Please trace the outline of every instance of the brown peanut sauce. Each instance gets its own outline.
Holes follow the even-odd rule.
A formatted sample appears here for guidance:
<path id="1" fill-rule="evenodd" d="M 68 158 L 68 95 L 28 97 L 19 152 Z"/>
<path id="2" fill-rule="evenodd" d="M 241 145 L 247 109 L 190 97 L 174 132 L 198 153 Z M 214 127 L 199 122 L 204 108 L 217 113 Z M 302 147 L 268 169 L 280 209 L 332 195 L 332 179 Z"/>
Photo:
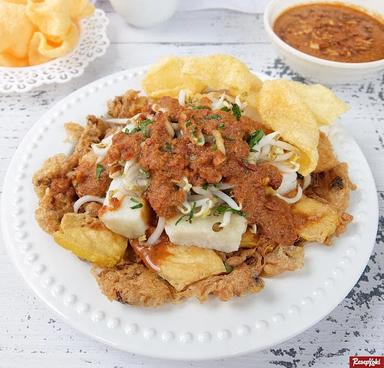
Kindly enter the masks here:
<path id="1" fill-rule="evenodd" d="M 168 237 L 163 235 L 157 244 L 150 246 L 145 245 L 140 243 L 137 239 L 135 240 L 131 240 L 130 243 L 135 252 L 148 267 L 159 272 L 161 263 L 171 254 L 168 248 L 170 244 Z"/>
<path id="2" fill-rule="evenodd" d="M 233 185 L 232 195 L 236 201 L 242 205 L 245 216 L 250 224 L 257 224 L 261 232 L 278 244 L 291 244 L 297 239 L 290 207 L 283 200 L 266 195 L 266 188 L 271 187 L 277 189 L 281 183 L 281 175 L 277 169 L 267 163 L 260 165 L 250 165 L 246 163 L 250 150 L 248 140 L 251 134 L 260 128 L 266 135 L 270 131 L 262 124 L 244 115 L 237 116 L 230 110 L 212 110 L 203 98 L 197 105 L 181 106 L 178 100 L 170 97 L 163 97 L 156 101 L 157 108 L 145 107 L 142 111 L 153 111 L 150 124 L 146 128 L 129 134 L 121 133 L 115 135 L 105 160 L 111 168 L 121 161 L 136 158 L 141 166 L 150 176 L 149 186 L 144 193 L 144 197 L 157 216 L 168 219 L 180 215 L 179 208 L 186 199 L 186 193 L 179 184 L 185 177 L 192 186 L 203 186 L 207 184 L 228 183 Z M 220 134 L 224 150 L 219 150 L 215 135 Z M 175 135 L 169 127 L 176 123 L 181 133 Z"/>
<path id="3" fill-rule="evenodd" d="M 296 49 L 312 56 L 333 61 L 355 63 L 375 61 L 384 59 L 384 19 L 379 16 L 372 15 L 360 8 L 339 3 L 318 3 L 305 4 L 289 8 L 282 13 L 275 21 L 273 27 L 274 32 L 285 42 Z"/>

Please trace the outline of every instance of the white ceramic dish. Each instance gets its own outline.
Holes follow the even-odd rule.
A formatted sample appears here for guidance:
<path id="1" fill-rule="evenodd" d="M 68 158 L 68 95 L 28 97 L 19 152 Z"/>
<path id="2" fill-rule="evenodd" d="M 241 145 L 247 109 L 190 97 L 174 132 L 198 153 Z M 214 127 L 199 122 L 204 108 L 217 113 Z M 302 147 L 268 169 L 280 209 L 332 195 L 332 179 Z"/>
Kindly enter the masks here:
<path id="1" fill-rule="evenodd" d="M 283 41 L 274 33 L 273 28 L 274 21 L 282 12 L 288 8 L 299 4 L 315 2 L 329 2 L 334 3 L 334 0 L 271 0 L 266 7 L 264 14 L 264 26 L 267 34 L 275 49 L 284 62 L 297 72 L 305 77 L 317 82 L 329 84 L 346 83 L 354 81 L 360 81 L 366 78 L 373 78 L 384 71 L 384 59 L 372 62 L 358 63 L 347 63 L 331 61 L 318 58 L 304 53 L 292 47 Z M 351 4 L 360 6 L 374 13 L 384 15 L 384 1 L 372 0 L 340 0 L 346 4 Z"/>
<path id="2" fill-rule="evenodd" d="M 106 112 L 106 101 L 130 88 L 140 89 L 140 82 L 146 68 L 139 68 L 110 75 L 74 92 L 55 106 L 40 119 L 27 134 L 14 156 L 5 179 L 2 198 L 1 217 L 3 235 L 8 252 L 20 273 L 36 294 L 65 320 L 79 330 L 103 342 L 126 351 L 161 358 L 197 360 L 227 357 L 267 348 L 288 339 L 310 327 L 324 317 L 341 302 L 357 281 L 365 267 L 373 247 L 377 228 L 378 208 L 375 185 L 368 165 L 356 142 L 338 125 L 332 127 L 330 136 L 340 159 L 348 161 L 352 180 L 359 188 L 352 194 L 350 212 L 355 217 L 347 232 L 330 247 L 314 245 L 306 245 L 305 266 L 302 270 L 266 280 L 266 287 L 261 293 L 225 302 L 210 300 L 203 305 L 193 300 L 178 305 L 169 305 L 153 309 L 132 307 L 109 301 L 100 291 L 90 272 L 90 266 L 55 244 L 51 237 L 40 229 L 34 219 L 34 211 L 37 205 L 37 200 L 31 184 L 32 175 L 48 157 L 61 152 L 70 152 L 71 146 L 64 142 L 65 135 L 63 125 L 67 121 L 85 122 L 85 116 L 89 113 L 100 115 Z"/>
<path id="3" fill-rule="evenodd" d="M 67 55 L 36 66 L 11 68 L 12 67 L 0 67 L 0 93 L 22 93 L 43 85 L 55 83 L 65 83 L 76 77 L 82 75 L 89 63 L 95 59 L 105 54 L 106 50 L 109 45 L 106 30 L 109 20 L 102 9 L 96 9 L 93 15 L 82 20 L 80 24 L 80 39 L 75 49 Z"/>

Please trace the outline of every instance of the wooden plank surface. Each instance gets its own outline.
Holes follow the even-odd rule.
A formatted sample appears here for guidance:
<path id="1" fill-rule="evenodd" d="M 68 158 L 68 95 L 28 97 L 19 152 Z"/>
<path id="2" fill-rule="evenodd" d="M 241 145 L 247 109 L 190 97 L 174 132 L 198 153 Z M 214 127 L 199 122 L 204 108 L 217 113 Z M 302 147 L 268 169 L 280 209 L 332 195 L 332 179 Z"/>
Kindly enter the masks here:
<path id="1" fill-rule="evenodd" d="M 384 75 L 375 80 L 334 87 L 335 91 L 352 106 L 342 122 L 358 142 L 365 154 L 375 176 L 380 202 L 380 225 L 375 250 L 363 276 L 345 300 L 326 318 L 304 333 L 274 348 L 234 359 L 197 363 L 160 361 L 118 351 L 96 342 L 71 328 L 37 299 L 27 287 L 10 262 L 1 242 L 0 251 L 0 368 L 91 367 L 202 367 L 263 367 L 346 367 L 349 355 L 384 354 L 384 288 L 383 283 L 384 239 Z M 0 177 L 3 177 L 12 156 L 24 134 L 43 113 L 62 98 L 78 88 L 98 78 L 123 69 L 152 63 L 161 56 L 219 53 L 229 53 L 237 56 L 256 70 L 278 77 L 297 78 L 276 56 L 264 34 L 261 14 L 252 15 L 222 10 L 215 10 L 178 13 L 170 22 L 151 30 L 141 31 L 127 26 L 117 15 L 113 14 L 108 1 L 99 1 L 100 6 L 106 10 L 111 20 L 109 33 L 112 43 L 105 56 L 91 64 L 83 76 L 63 85 L 45 87 L 22 95 L 0 95 Z"/>

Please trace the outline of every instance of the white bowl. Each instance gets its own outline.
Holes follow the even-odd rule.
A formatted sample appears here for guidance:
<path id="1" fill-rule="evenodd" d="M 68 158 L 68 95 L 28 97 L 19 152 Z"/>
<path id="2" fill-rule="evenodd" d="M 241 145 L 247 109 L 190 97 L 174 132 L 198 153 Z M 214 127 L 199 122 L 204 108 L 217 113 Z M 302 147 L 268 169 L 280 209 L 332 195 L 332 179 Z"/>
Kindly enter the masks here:
<path id="1" fill-rule="evenodd" d="M 273 24 L 276 19 L 284 10 L 295 5 L 319 2 L 335 2 L 328 0 L 271 0 L 266 7 L 264 15 L 264 23 L 265 29 L 269 38 L 280 57 L 295 71 L 305 77 L 318 82 L 329 84 L 345 83 L 355 81 L 359 81 L 368 78 L 373 78 L 384 71 L 384 59 L 370 62 L 354 63 L 336 62 L 315 57 L 304 53 L 292 47 L 279 38 L 273 30 Z M 360 6 L 374 13 L 384 15 L 384 1 L 372 0 L 344 0 L 343 4 L 350 4 Z"/>

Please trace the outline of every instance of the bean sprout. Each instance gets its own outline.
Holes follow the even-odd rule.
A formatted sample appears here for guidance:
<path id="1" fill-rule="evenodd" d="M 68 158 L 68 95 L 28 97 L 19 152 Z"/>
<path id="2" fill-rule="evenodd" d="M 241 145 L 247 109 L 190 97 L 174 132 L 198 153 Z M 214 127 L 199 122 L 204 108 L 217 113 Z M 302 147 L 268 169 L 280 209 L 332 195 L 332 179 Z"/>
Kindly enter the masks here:
<path id="1" fill-rule="evenodd" d="M 91 195 L 86 195 L 82 197 L 81 196 L 78 200 L 77 199 L 73 205 L 74 212 L 77 213 L 82 205 L 89 202 L 95 202 L 103 204 L 105 199 L 105 198 L 100 197 Z"/>
<path id="2" fill-rule="evenodd" d="M 149 246 L 153 245 L 157 243 L 165 227 L 165 219 L 164 217 L 160 217 L 159 216 L 157 225 L 154 231 L 150 236 L 146 242 L 143 244 Z"/>

